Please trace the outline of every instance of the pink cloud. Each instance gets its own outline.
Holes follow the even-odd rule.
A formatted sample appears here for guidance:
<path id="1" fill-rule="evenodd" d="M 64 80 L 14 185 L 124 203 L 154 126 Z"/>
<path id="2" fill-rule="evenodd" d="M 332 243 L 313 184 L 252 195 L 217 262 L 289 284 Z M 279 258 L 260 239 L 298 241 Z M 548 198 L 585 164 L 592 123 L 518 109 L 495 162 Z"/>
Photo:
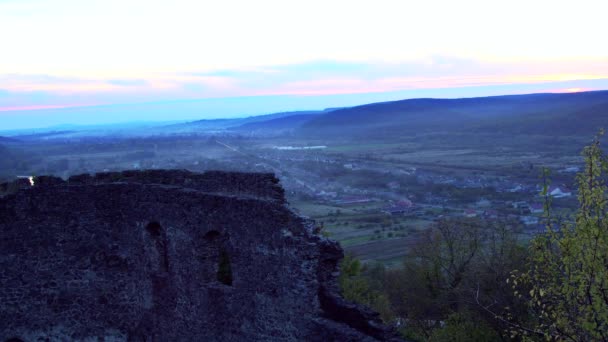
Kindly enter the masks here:
<path id="1" fill-rule="evenodd" d="M 591 80 L 608 78 L 608 75 L 554 74 L 547 74 L 543 75 L 501 75 L 449 77 L 395 77 L 366 80 L 362 79 L 323 79 L 286 83 L 275 89 L 267 89 L 255 92 L 255 95 L 326 95 L 364 93 L 387 92 L 405 90 L 428 89 L 438 89 L 481 86 L 488 86 L 518 84 L 535 84 L 551 82 L 582 80 Z M 565 92 L 584 91 L 588 89 L 576 88 L 560 90 Z"/>
<path id="2" fill-rule="evenodd" d="M 25 105 L 23 106 L 16 106 L 4 107 L 0 107 L 0 112 L 19 111 L 39 110 L 48 109 L 70 108 L 88 106 L 86 105 Z"/>
<path id="3" fill-rule="evenodd" d="M 573 93 L 587 91 L 592 90 L 588 88 L 574 87 L 576 88 L 568 88 L 559 90 L 556 92 Z"/>
<path id="4" fill-rule="evenodd" d="M 586 87 L 572 87 L 570 88 L 553 88 L 549 89 L 541 90 L 538 92 L 551 93 L 572 93 L 590 91 L 598 90 L 598 89 Z"/>
<path id="5" fill-rule="evenodd" d="M 146 102 L 151 101 L 268 95 L 300 95 L 304 96 L 373 93 L 416 90 L 506 85 L 515 84 L 534 84 L 580 80 L 608 79 L 608 70 L 605 61 L 573 62 L 483 62 L 450 58 L 436 58 L 428 62 L 409 62 L 390 64 L 323 62 L 312 62 L 307 64 L 280 66 L 273 68 L 228 70 L 224 72 L 160 73 L 148 75 L 127 76 L 110 79 L 65 78 L 40 75 L 0 75 L 0 93 L 7 92 L 0 100 L 0 111 L 28 110 L 71 107 L 62 104 L 87 103 L 106 104 Z"/>

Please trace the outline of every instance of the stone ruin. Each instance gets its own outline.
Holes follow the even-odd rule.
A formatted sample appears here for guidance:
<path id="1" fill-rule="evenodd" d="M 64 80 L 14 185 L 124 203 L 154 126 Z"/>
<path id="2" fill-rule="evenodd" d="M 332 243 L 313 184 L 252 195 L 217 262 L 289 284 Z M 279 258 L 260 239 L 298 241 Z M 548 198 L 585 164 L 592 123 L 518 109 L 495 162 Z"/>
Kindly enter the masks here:
<path id="1" fill-rule="evenodd" d="M 376 313 L 346 301 L 341 297 L 337 286 L 338 262 L 344 255 L 338 244 L 314 233 L 312 224 L 292 212 L 286 205 L 283 190 L 274 175 L 218 172 L 195 173 L 175 170 L 154 170 L 72 176 L 67 180 L 45 176 L 35 178 L 33 186 L 27 179 L 16 182 L 17 188 L 0 198 L 0 342 L 79 341 L 398 341 L 392 330 L 382 325 Z M 5 194 L 11 184 L 0 185 Z"/>

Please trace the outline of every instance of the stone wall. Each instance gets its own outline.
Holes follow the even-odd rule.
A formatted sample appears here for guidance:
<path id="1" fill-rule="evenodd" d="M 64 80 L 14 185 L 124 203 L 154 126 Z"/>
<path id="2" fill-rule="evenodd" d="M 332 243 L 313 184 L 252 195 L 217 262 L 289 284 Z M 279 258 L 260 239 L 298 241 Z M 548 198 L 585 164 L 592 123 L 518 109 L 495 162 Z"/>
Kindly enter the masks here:
<path id="1" fill-rule="evenodd" d="M 0 198 L 0 342 L 15 338 L 25 341 L 285 341 L 301 340 L 322 341 L 394 340 L 393 333 L 380 324 L 377 314 L 344 301 L 339 295 L 336 287 L 337 265 L 343 253 L 336 243 L 313 234 L 312 226 L 286 208 L 282 189 L 274 175 L 212 172 L 198 174 L 185 171 L 129 171 L 120 173 L 75 176 L 66 181 L 52 177 L 37 177 L 33 187 L 22 184 L 17 192 Z"/>

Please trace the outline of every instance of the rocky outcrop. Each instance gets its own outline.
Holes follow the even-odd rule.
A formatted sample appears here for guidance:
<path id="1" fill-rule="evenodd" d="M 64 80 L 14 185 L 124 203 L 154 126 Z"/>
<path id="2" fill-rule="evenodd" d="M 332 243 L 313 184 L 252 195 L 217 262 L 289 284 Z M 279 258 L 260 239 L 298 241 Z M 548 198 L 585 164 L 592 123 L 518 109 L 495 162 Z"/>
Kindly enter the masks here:
<path id="1" fill-rule="evenodd" d="M 74 176 L 66 181 L 52 177 L 37 177 L 32 185 L 22 181 L 16 190 L 0 198 L 0 341 L 202 341 L 361 341 L 396 340 L 394 333 L 381 324 L 377 314 L 348 302 L 340 297 L 336 282 L 337 264 L 344 254 L 338 244 L 313 233 L 312 225 L 289 210 L 277 179 L 270 174 L 208 172 L 202 174 L 174 171 L 131 171 Z M 0 189 L 12 188 L 4 183 Z"/>

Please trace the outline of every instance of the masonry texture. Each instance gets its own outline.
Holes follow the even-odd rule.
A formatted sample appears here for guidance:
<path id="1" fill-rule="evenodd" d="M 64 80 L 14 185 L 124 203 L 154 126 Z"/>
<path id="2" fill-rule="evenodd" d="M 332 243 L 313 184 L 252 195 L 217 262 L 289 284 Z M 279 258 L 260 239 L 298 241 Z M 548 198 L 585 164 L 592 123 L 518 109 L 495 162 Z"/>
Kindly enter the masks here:
<path id="1" fill-rule="evenodd" d="M 52 177 L 37 177 L 32 187 L 28 180 L 0 185 L 0 191 L 14 190 L 0 198 L 0 341 L 360 341 L 397 340 L 392 332 L 381 324 L 377 314 L 343 300 L 337 290 L 337 264 L 343 256 L 341 248 L 334 242 L 314 234 L 312 225 L 288 209 L 278 180 L 271 174 L 207 172 L 202 174 L 173 170 L 155 170 L 73 176 L 66 181 Z"/>

